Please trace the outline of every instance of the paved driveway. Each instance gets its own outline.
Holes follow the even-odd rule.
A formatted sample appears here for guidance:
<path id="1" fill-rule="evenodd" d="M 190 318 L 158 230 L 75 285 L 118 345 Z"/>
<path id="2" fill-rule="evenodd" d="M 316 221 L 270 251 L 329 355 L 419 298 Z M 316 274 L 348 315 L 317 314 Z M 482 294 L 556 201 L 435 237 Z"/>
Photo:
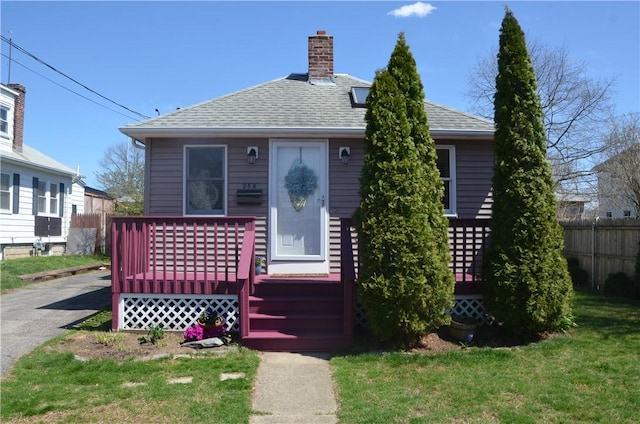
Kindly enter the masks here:
<path id="1" fill-rule="evenodd" d="M 4 377 L 19 357 L 30 352 L 42 343 L 59 335 L 111 303 L 110 270 L 100 270 L 33 284 L 21 289 L 0 296 L 0 341 L 1 375 Z"/>

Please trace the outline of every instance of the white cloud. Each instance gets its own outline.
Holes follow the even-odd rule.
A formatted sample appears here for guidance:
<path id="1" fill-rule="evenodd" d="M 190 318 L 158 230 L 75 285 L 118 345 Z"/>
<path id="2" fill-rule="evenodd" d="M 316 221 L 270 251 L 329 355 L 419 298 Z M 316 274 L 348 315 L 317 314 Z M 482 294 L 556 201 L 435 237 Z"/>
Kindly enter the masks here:
<path id="1" fill-rule="evenodd" d="M 396 17 L 402 17 L 400 18 L 416 16 L 421 18 L 427 16 L 437 8 L 428 3 L 417 2 L 410 5 L 406 5 L 394 10 L 388 12 L 388 15 L 392 15 Z"/>

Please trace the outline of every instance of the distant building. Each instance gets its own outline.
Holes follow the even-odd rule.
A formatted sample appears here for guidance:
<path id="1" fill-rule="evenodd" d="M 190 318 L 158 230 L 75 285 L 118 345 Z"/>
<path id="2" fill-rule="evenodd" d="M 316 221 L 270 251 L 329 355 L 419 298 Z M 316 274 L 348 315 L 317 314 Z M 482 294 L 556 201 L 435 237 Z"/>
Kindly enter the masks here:
<path id="1" fill-rule="evenodd" d="M 72 212 L 84 213 L 84 188 L 76 171 L 25 144 L 23 138 L 26 88 L 19 84 L 0 85 L 0 259 L 14 258 L 35 255 L 59 255 L 65 252 L 67 238 L 69 231 Z"/>
<path id="2" fill-rule="evenodd" d="M 557 193 L 557 216 L 560 221 L 573 221 L 587 219 L 585 206 L 592 200 L 590 196 L 581 194 L 571 193 Z"/>
<path id="3" fill-rule="evenodd" d="M 637 205 L 640 200 L 640 144 L 636 144 L 598 165 L 593 169 L 597 172 L 598 183 L 599 215 L 600 219 L 618 219 L 622 218 L 635 219 L 640 217 Z"/>

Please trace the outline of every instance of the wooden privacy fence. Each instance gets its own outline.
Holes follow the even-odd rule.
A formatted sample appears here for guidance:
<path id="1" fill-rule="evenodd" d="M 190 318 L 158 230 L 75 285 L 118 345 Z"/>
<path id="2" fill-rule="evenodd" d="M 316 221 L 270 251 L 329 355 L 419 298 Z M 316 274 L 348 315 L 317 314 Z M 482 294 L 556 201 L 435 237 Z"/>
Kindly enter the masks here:
<path id="1" fill-rule="evenodd" d="M 94 254 L 110 252 L 110 230 L 111 216 L 103 212 L 101 213 L 75 214 L 71 215 L 71 228 L 92 228 L 96 229 L 95 244 Z"/>
<path id="2" fill-rule="evenodd" d="M 623 272 L 632 277 L 635 272 L 635 263 L 638 252 L 640 239 L 640 220 L 610 220 L 561 222 L 564 232 L 564 255 L 568 258 L 578 258 L 579 266 L 587 272 L 591 288 L 602 288 L 607 276 L 611 273 Z"/>

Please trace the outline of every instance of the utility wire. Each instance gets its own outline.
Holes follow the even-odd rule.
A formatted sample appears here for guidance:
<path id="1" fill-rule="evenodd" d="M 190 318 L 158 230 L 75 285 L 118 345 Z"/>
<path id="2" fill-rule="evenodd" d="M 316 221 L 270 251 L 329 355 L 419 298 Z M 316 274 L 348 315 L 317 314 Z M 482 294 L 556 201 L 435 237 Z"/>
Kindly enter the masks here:
<path id="1" fill-rule="evenodd" d="M 78 96 L 99 106 L 130 119 L 137 121 L 139 121 L 138 119 L 114 109 L 100 103 L 66 87 L 59 83 L 43 75 L 21 63 L 13 59 L 12 62 L 43 78 L 52 83 Z M 10 58 L 2 52 L 2 56 L 8 59 Z"/>
<path id="2" fill-rule="evenodd" d="M 103 95 L 83 84 L 61 71 L 44 61 L 40 59 L 25 49 L 14 43 L 12 40 L 0 35 L 2 41 L 7 43 L 21 52 L 66 78 L 79 85 L 85 89 L 102 98 L 120 107 L 145 119 L 149 119 L 150 117 L 138 112 L 131 109 Z"/>

